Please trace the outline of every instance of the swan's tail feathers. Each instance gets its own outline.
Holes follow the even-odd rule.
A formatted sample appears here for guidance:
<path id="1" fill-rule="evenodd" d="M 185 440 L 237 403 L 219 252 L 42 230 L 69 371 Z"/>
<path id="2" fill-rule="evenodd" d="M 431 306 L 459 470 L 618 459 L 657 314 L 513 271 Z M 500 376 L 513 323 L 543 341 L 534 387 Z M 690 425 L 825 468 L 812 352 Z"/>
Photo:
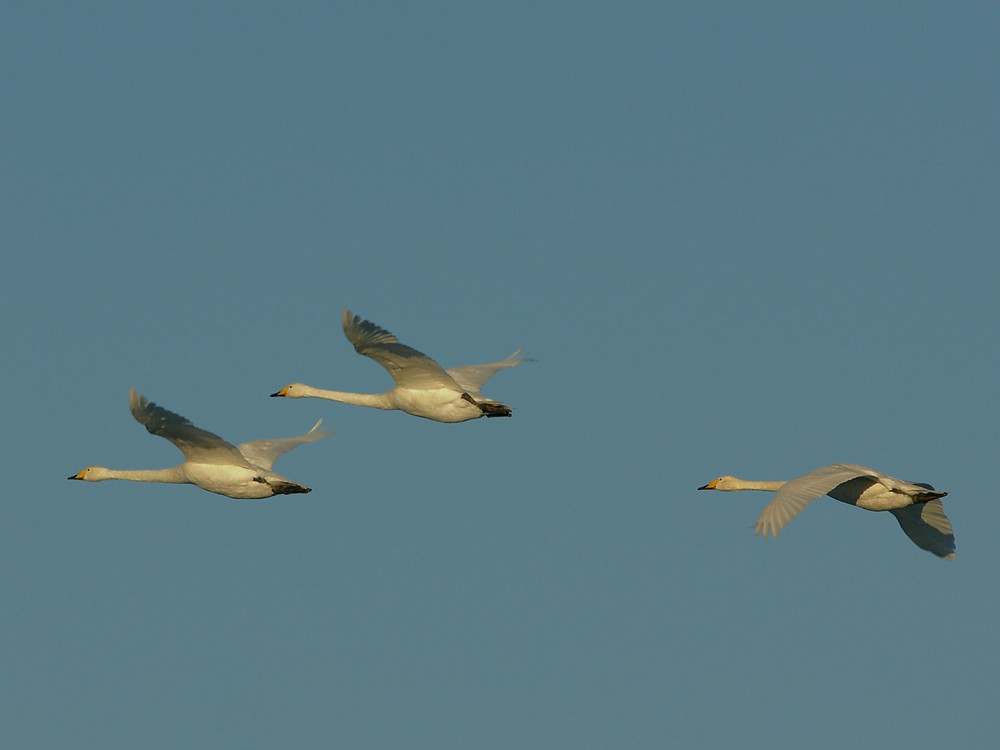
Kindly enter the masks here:
<path id="1" fill-rule="evenodd" d="M 510 417 L 513 409 L 501 403 L 490 401 L 478 401 L 476 404 L 487 418 L 500 417 Z"/>
<path id="2" fill-rule="evenodd" d="M 273 480 L 269 482 L 275 494 L 294 494 L 307 493 L 311 492 L 311 488 L 293 482 L 279 481 Z"/>

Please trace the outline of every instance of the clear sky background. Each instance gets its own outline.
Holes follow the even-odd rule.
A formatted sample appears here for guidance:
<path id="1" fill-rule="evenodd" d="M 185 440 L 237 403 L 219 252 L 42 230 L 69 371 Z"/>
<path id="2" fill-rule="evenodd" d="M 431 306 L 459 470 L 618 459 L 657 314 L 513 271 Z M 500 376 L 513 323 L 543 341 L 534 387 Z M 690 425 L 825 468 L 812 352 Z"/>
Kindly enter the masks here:
<path id="1" fill-rule="evenodd" d="M 3 495 L 0 550 L 0 746 L 14 748 L 870 748 L 993 747 L 1000 732 L 997 461 L 998 383 L 1000 8 L 994 4 L 461 4 L 4 4 L 0 10 L 3 401 Z M 449 366 L 496 361 L 521 346 L 538 360 L 498 374 L 484 392 L 515 407 L 514 418 L 449 425 L 326 401 L 268 399 L 288 382 L 374 393 L 392 384 L 380 366 L 354 352 L 339 326 L 344 305 Z M 180 462 L 176 448 L 148 434 L 128 414 L 128 387 L 234 442 L 304 433 L 319 417 L 337 434 L 281 458 L 277 470 L 314 488 L 312 494 L 241 503 L 186 486 L 66 482 L 86 465 L 156 469 Z M 775 540 L 755 539 L 751 527 L 770 495 L 696 492 L 718 474 L 784 480 L 844 460 L 945 489 L 959 556 L 948 563 L 916 548 L 889 517 L 818 499 Z"/>

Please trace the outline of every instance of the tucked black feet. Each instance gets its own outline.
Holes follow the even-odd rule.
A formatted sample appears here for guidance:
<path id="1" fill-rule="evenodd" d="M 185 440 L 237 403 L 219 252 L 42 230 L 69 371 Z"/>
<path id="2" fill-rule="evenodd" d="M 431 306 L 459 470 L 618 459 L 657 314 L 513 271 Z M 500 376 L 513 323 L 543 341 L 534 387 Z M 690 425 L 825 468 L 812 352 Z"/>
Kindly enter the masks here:
<path id="1" fill-rule="evenodd" d="M 498 417 L 509 417 L 513 414 L 511 408 L 499 403 L 481 402 L 476 404 L 487 418 Z"/>

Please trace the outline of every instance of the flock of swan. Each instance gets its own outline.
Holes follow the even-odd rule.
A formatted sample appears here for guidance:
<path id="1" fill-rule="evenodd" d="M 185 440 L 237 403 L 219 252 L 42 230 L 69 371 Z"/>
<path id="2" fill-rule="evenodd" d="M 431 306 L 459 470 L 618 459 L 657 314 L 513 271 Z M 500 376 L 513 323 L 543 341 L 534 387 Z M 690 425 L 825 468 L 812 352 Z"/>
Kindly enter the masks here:
<path id="1" fill-rule="evenodd" d="M 287 398 L 317 398 L 388 410 L 400 410 L 412 415 L 448 424 L 486 417 L 510 417 L 511 407 L 481 395 L 482 386 L 497 372 L 529 360 L 518 350 L 504 360 L 493 363 L 445 369 L 422 352 L 400 343 L 392 333 L 343 309 L 342 322 L 345 335 L 357 352 L 380 363 L 394 379 L 395 387 L 382 394 L 362 394 L 321 389 L 295 382 L 270 395 Z M 238 499 L 259 499 L 281 494 L 307 493 L 312 490 L 271 470 L 275 459 L 302 444 L 316 441 L 332 433 L 319 430 L 321 419 L 306 433 L 296 437 L 257 440 L 235 445 L 143 397 L 134 388 L 130 390 L 130 409 L 133 417 L 151 433 L 171 441 L 184 455 L 185 460 L 175 467 L 156 470 L 118 470 L 97 466 L 88 467 L 67 479 L 94 482 L 115 479 L 148 482 L 192 484 L 210 492 Z M 919 547 L 947 560 L 955 557 L 954 535 L 940 499 L 947 494 L 926 484 L 907 482 L 858 465 L 843 463 L 822 467 L 790 481 L 750 481 L 724 475 L 697 489 L 725 491 L 761 490 L 777 493 L 756 522 L 755 533 L 774 537 L 811 501 L 823 495 L 871 511 L 890 511 L 906 535 Z"/>
<path id="2" fill-rule="evenodd" d="M 272 471 L 273 462 L 283 454 L 302 444 L 318 440 L 332 433 L 318 431 L 322 419 L 306 434 L 289 438 L 260 440 L 234 445 L 215 434 L 199 428 L 183 417 L 149 401 L 132 388 L 130 392 L 130 409 L 133 417 L 151 433 L 169 440 L 184 454 L 185 460 L 176 467 L 157 470 L 118 470 L 97 466 L 87 467 L 68 479 L 94 482 L 115 479 L 148 482 L 193 484 L 207 491 L 238 499 L 260 499 L 279 494 L 308 493 L 311 489 Z M 343 309 L 342 320 L 345 334 L 358 352 L 373 359 L 384 367 L 394 379 L 395 387 L 383 394 L 361 394 L 324 390 L 297 383 L 292 384 L 271 395 L 276 397 L 299 398 L 312 397 L 384 409 L 398 409 L 413 415 L 446 423 L 466 421 L 482 417 L 510 417 L 511 408 L 481 395 L 481 387 L 497 372 L 528 360 L 518 350 L 503 361 L 444 370 L 434 360 L 415 349 L 401 344 L 393 334 Z"/>

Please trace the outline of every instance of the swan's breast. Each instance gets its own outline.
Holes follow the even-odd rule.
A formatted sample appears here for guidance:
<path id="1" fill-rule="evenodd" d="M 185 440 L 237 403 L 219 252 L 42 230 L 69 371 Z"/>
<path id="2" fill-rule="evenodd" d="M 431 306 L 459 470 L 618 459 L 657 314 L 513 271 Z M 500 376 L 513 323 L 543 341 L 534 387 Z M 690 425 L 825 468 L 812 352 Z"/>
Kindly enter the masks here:
<path id="1" fill-rule="evenodd" d="M 274 494 L 273 490 L 266 482 L 262 481 L 262 472 L 248 467 L 224 464 L 206 464 L 189 462 L 184 465 L 185 474 L 190 482 L 207 491 L 238 499 L 258 499 L 270 497 Z"/>
<path id="2" fill-rule="evenodd" d="M 444 388 L 423 390 L 396 388 L 392 393 L 393 400 L 397 408 L 412 415 L 449 423 L 466 421 L 484 416 L 482 411 L 473 403 L 463 398 L 462 392 Z"/>

